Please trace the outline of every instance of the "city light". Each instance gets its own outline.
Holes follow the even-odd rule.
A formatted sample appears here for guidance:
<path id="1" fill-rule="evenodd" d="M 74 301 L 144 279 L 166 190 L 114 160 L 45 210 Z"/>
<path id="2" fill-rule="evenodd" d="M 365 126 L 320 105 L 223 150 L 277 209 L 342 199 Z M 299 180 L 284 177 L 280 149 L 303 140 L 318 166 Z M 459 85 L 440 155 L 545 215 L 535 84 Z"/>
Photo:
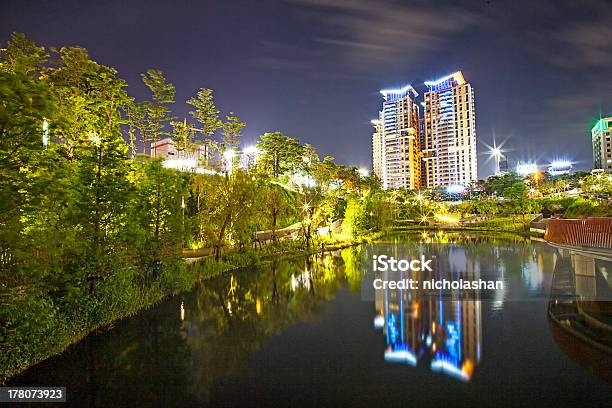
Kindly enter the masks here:
<path id="1" fill-rule="evenodd" d="M 427 86 L 435 86 L 440 84 L 450 79 L 452 79 L 461 84 L 465 83 L 465 80 L 461 71 L 457 71 L 457 72 L 451 74 L 433 81 L 426 81 L 423 83 Z"/>
<path id="2" fill-rule="evenodd" d="M 446 188 L 446 192 L 452 194 L 460 194 L 464 192 L 465 190 L 465 186 L 461 185 L 451 185 Z"/>
<path id="3" fill-rule="evenodd" d="M 572 162 L 570 161 L 555 161 L 551 163 L 551 167 L 559 168 L 564 167 L 570 167 L 572 166 Z"/>
<path id="4" fill-rule="evenodd" d="M 573 169 L 573 164 L 571 161 L 563 160 L 559 160 L 557 161 L 553 161 L 550 165 L 547 170 L 549 174 L 553 176 L 565 174 L 569 174 Z"/>
<path id="5" fill-rule="evenodd" d="M 42 127 L 43 131 L 42 140 L 43 146 L 46 148 L 48 146 L 49 142 L 49 124 L 47 120 L 46 119 L 42 121 L 44 122 L 43 123 Z"/>
<path id="6" fill-rule="evenodd" d="M 165 168 L 181 170 L 189 169 L 193 169 L 197 167 L 197 161 L 194 159 L 188 159 L 181 158 L 177 159 L 167 159 L 162 162 L 162 166 Z"/>
<path id="7" fill-rule="evenodd" d="M 100 136 L 98 134 L 92 133 L 89 136 L 89 140 L 94 144 L 97 146 L 100 146 L 101 140 Z"/>
<path id="8" fill-rule="evenodd" d="M 522 163 L 518 162 L 516 169 L 516 172 L 521 176 L 527 176 L 533 174 L 537 172 L 537 164 L 533 163 Z"/>
<path id="9" fill-rule="evenodd" d="M 435 214 L 434 216 L 438 221 L 446 223 L 457 223 L 459 222 L 459 218 L 451 216 L 440 214 Z"/>
<path id="10" fill-rule="evenodd" d="M 417 93 L 411 85 L 406 85 L 406 86 L 402 88 L 392 89 L 380 90 L 380 93 L 385 97 L 390 94 L 404 94 L 411 90 L 415 96 L 419 95 Z"/>
<path id="11" fill-rule="evenodd" d="M 244 154 L 249 155 L 255 155 L 259 153 L 259 149 L 256 146 L 252 145 L 253 146 L 248 146 L 243 149 Z"/>

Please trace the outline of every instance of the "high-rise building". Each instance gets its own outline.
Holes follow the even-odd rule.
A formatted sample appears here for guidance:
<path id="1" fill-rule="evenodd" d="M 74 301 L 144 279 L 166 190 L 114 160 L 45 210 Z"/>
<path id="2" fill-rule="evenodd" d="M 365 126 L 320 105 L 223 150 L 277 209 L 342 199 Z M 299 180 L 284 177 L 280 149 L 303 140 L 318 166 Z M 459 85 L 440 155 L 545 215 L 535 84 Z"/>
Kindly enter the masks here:
<path id="1" fill-rule="evenodd" d="M 425 105 L 423 131 L 423 183 L 425 187 L 430 188 L 441 186 L 466 186 L 471 182 L 477 179 L 477 163 L 474 94 L 473 88 L 464 78 L 460 71 L 434 81 L 424 82 L 428 89 L 424 96 Z"/>
<path id="2" fill-rule="evenodd" d="M 417 189 L 421 187 L 420 154 L 419 107 L 416 101 L 418 93 L 409 85 L 400 89 L 380 90 L 383 97 L 382 108 L 379 114 L 379 119 L 372 121 L 375 128 L 372 136 L 373 152 L 373 167 L 375 174 L 381 179 L 383 189 Z"/>
<path id="3" fill-rule="evenodd" d="M 383 152 L 383 144 L 382 125 L 380 119 L 375 119 L 371 121 L 374 128 L 372 136 L 373 167 L 373 171 L 376 176 L 381 180 L 383 179 L 383 169 L 384 167 L 383 163 L 384 159 Z"/>
<path id="4" fill-rule="evenodd" d="M 601 118 L 591 130 L 594 162 L 594 169 L 600 169 L 606 172 L 612 172 L 612 117 Z"/>

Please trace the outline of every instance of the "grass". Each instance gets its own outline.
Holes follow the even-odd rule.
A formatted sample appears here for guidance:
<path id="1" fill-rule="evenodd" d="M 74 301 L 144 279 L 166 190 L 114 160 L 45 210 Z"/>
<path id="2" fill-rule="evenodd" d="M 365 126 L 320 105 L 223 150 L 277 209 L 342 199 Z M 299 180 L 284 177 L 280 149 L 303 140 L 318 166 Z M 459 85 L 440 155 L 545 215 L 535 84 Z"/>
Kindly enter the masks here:
<path id="1" fill-rule="evenodd" d="M 190 257 L 202 256 L 203 258 L 189 265 L 185 264 L 180 265 L 178 270 L 162 275 L 151 286 L 140 286 L 135 284 L 135 277 L 128 272 L 124 275 L 119 274 L 107 282 L 108 288 L 101 288 L 100 296 L 102 300 L 95 298 L 81 299 L 76 305 L 66 304 L 62 310 L 48 299 L 37 296 L 15 297 L 5 312 L 11 317 L 13 326 L 5 332 L 0 332 L 2 343 L 0 355 L 0 384 L 31 366 L 63 351 L 71 345 L 80 341 L 92 332 L 107 328 L 117 321 L 134 315 L 159 303 L 169 296 L 190 290 L 198 283 L 228 272 L 266 262 L 276 257 L 293 257 L 340 249 L 376 239 L 382 233 L 375 233 L 355 238 L 338 235 L 331 237 L 320 237 L 315 239 L 311 248 L 305 249 L 303 240 L 281 241 L 273 245 L 268 245 L 259 250 L 251 249 L 226 252 L 221 260 L 215 260 L 210 256 L 211 248 L 183 251 L 183 256 Z"/>

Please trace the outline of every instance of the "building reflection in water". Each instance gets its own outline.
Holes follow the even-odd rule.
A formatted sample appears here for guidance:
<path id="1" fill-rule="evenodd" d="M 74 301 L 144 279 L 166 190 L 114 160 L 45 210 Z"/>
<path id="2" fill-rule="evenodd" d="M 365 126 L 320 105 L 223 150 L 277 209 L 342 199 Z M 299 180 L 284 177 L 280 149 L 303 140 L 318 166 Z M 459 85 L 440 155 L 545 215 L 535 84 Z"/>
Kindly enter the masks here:
<path id="1" fill-rule="evenodd" d="M 460 290 L 441 292 L 435 296 L 420 289 L 391 289 L 385 288 L 375 290 L 375 306 L 378 313 L 374 320 L 375 327 L 382 330 L 386 340 L 385 360 L 391 363 L 402 363 L 414 366 L 423 364 L 428 365 L 432 370 L 441 372 L 464 381 L 470 380 L 480 360 L 482 335 L 481 324 L 481 303 L 477 293 L 470 299 L 461 296 Z M 411 272 L 394 276 L 389 272 L 376 272 L 382 280 L 411 279 L 421 282 L 432 279 L 440 280 L 444 279 L 453 280 L 461 278 L 470 280 L 479 278 L 479 263 L 468 260 L 464 247 L 447 247 L 439 252 L 432 264 L 432 271 Z"/>
<path id="2" fill-rule="evenodd" d="M 551 335 L 561 350 L 570 357 L 606 381 L 612 384 L 612 280 L 609 271 L 611 260 L 609 253 L 590 253 L 571 249 L 559 248 L 556 257 L 548 308 Z"/>

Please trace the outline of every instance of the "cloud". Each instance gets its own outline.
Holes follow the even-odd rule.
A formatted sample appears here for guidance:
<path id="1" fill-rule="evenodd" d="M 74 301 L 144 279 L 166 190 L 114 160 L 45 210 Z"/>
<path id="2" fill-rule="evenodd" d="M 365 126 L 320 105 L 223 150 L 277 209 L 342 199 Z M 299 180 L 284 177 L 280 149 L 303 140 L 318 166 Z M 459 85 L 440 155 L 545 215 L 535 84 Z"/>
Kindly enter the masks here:
<path id="1" fill-rule="evenodd" d="M 513 14 L 509 16 L 510 24 L 514 21 L 519 21 L 525 24 L 524 33 L 513 39 L 515 43 L 542 61 L 563 69 L 579 71 L 592 69 L 607 68 L 612 64 L 612 13 L 607 0 L 585 0 L 580 2 L 568 1 L 544 1 L 538 4 L 538 9 L 526 17 L 515 10 Z"/>
<path id="2" fill-rule="evenodd" d="M 561 65 L 572 68 L 589 67 L 609 67 L 612 62 L 612 16 L 608 13 L 606 20 L 596 20 L 579 22 L 562 31 L 558 36 L 559 47 L 563 52 L 556 61 Z"/>
<path id="3" fill-rule="evenodd" d="M 345 62 L 355 67 L 368 68 L 383 61 L 388 62 L 417 58 L 424 53 L 435 49 L 442 45 L 450 36 L 458 34 L 483 23 L 483 17 L 464 8 L 440 5 L 433 7 L 424 3 L 408 5 L 404 3 L 387 1 L 351 0 L 346 1 L 334 0 L 329 1 L 313 0 L 294 0 L 291 2 L 300 4 L 310 20 L 322 24 L 325 35 L 312 37 L 314 41 L 328 48 L 329 52 L 344 58 Z"/>

